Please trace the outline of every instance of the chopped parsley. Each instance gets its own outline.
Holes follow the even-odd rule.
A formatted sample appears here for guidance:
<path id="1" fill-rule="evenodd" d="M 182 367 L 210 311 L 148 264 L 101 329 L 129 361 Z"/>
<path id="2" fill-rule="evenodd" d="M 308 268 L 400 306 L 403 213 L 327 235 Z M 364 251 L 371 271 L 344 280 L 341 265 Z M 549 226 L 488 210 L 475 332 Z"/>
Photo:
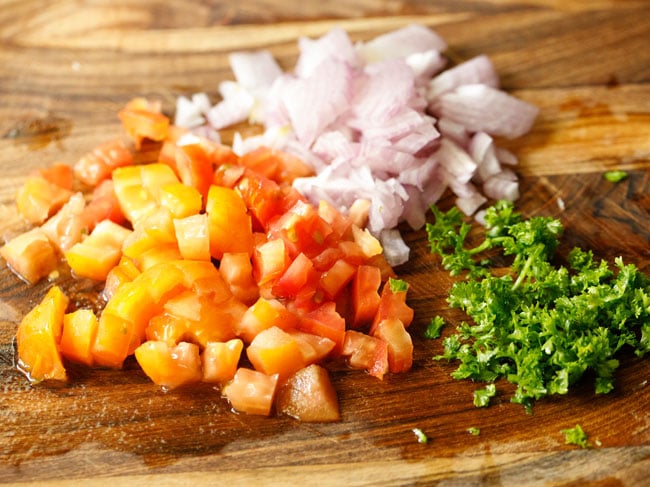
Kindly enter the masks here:
<path id="1" fill-rule="evenodd" d="M 475 390 L 473 396 L 474 397 L 473 402 L 476 407 L 486 407 L 490 404 L 490 399 L 496 395 L 496 386 L 492 383 L 483 388 Z"/>
<path id="2" fill-rule="evenodd" d="M 424 433 L 422 429 L 418 428 L 413 428 L 413 432 L 416 436 L 418 443 L 424 444 L 428 443 L 428 438 L 426 434 Z"/>
<path id="3" fill-rule="evenodd" d="M 604 173 L 604 177 L 606 180 L 610 182 L 615 183 L 619 182 L 625 179 L 628 175 L 626 171 L 620 170 L 612 170 Z"/>
<path id="4" fill-rule="evenodd" d="M 582 448 L 588 448 L 592 446 L 588 441 L 588 436 L 579 424 L 576 424 L 576 426 L 572 428 L 561 430 L 561 432 L 565 437 L 565 444 L 569 445 L 570 444 L 576 445 Z"/>
<path id="5" fill-rule="evenodd" d="M 440 256 L 443 267 L 457 278 L 450 291 L 447 301 L 451 307 L 463 310 L 471 319 L 459 324 L 454 332 L 441 340 L 445 351 L 434 359 L 460 362 L 451 377 L 490 383 L 490 387 L 476 391 L 474 401 L 477 406 L 487 406 L 494 381 L 501 378 L 517 385 L 511 401 L 525 406 L 530 413 L 534 401 L 549 395 L 563 394 L 589 370 L 595 378 L 595 393 L 609 393 L 614 385 L 614 373 L 620 363 L 614 356 L 623 347 L 631 347 L 639 357 L 650 350 L 650 279 L 633 265 L 625 264 L 619 256 L 611 266 L 604 260 L 596 261 L 591 251 L 574 248 L 566 257 L 567 266 L 554 264 L 563 229 L 560 220 L 541 216 L 523 219 L 510 202 L 499 201 L 486 210 L 484 231 L 477 246 L 471 247 L 468 242 L 472 227 L 456 207 L 445 213 L 432 206 L 435 222 L 426 225 L 431 252 Z"/>
<path id="6" fill-rule="evenodd" d="M 425 338 L 429 339 L 433 339 L 441 337 L 442 328 L 446 325 L 444 319 L 440 316 L 435 316 L 430 322 L 425 331 Z"/>
<path id="7" fill-rule="evenodd" d="M 474 436 L 479 436 L 480 434 L 480 429 L 476 427 L 471 427 L 467 429 L 468 433 L 469 433 Z"/>

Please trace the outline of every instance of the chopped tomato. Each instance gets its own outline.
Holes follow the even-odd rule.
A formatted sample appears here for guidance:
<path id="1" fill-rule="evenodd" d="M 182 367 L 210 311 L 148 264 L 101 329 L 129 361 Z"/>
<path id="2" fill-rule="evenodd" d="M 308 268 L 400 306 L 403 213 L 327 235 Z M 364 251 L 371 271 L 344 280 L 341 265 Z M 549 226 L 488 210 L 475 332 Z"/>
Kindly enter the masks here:
<path id="1" fill-rule="evenodd" d="M 60 187 L 68 190 L 72 190 L 74 177 L 73 169 L 68 164 L 61 162 L 56 162 L 49 167 L 39 169 L 37 174 Z"/>
<path id="2" fill-rule="evenodd" d="M 226 342 L 208 342 L 205 347 L 201 355 L 203 368 L 203 381 L 213 383 L 224 384 L 233 378 L 237 370 L 244 344 L 240 339 L 233 339 Z"/>
<path id="3" fill-rule="evenodd" d="M 256 226 L 263 230 L 267 229 L 271 221 L 281 215 L 286 209 L 287 200 L 284 191 L 277 183 L 258 174 L 250 170 L 246 170 L 237 181 L 234 187 L 245 203 L 254 219 Z"/>
<path id="4" fill-rule="evenodd" d="M 354 330 L 346 330 L 343 348 L 341 354 L 348 359 L 349 365 L 354 368 L 363 369 L 369 372 L 369 374 L 380 379 L 389 371 L 388 354 L 388 346 L 383 340 Z"/>
<path id="5" fill-rule="evenodd" d="M 319 216 L 317 211 L 312 205 L 300 199 L 287 211 L 270 225 L 269 230 L 270 236 L 283 238 L 291 256 L 294 256 L 301 252 L 310 258 L 322 252 L 327 246 L 326 240 L 333 231 L 331 226 Z"/>
<path id="6" fill-rule="evenodd" d="M 16 194 L 16 203 L 18 214 L 29 222 L 35 225 L 40 225 L 53 215 L 66 203 L 73 193 L 72 191 L 47 180 L 43 177 L 39 176 L 32 176 L 27 178 Z"/>
<path id="7" fill-rule="evenodd" d="M 290 183 L 297 177 L 306 177 L 314 174 L 314 170 L 299 158 L 283 151 L 262 146 L 243 155 L 240 159 L 240 163 L 245 166 L 254 170 L 264 176 L 277 182 Z"/>
<path id="8" fill-rule="evenodd" d="M 107 219 L 119 224 L 123 224 L 126 220 L 121 209 L 114 190 L 114 184 L 112 179 L 106 179 L 97 185 L 93 191 L 90 200 L 85 207 L 83 213 L 85 224 L 89 231 L 92 231 L 96 224 Z"/>
<path id="9" fill-rule="evenodd" d="M 276 326 L 271 327 L 261 331 L 255 336 L 246 350 L 247 356 L 255 369 L 268 375 L 277 374 L 281 382 L 297 371 L 305 367 L 307 364 L 304 359 L 300 344 L 295 337 Z"/>
<path id="10" fill-rule="evenodd" d="M 124 144 L 121 140 L 112 140 L 99 145 L 79 159 L 74 166 L 74 174 L 81 182 L 90 186 L 95 186 L 104 180 L 108 179 L 116 168 L 133 165 L 133 155 Z"/>
<path id="11" fill-rule="evenodd" d="M 334 302 L 326 302 L 317 308 L 309 312 L 302 316 L 297 326 L 299 330 L 332 340 L 335 346 L 332 354 L 339 354 L 341 351 L 345 337 L 345 320 L 336 310 L 336 306 Z"/>
<path id="12" fill-rule="evenodd" d="M 280 277 L 285 271 L 290 263 L 290 259 L 283 239 L 275 238 L 255 246 L 252 260 L 255 278 L 259 286 L 262 286 L 273 281 Z"/>
<path id="13" fill-rule="evenodd" d="M 173 221 L 178 248 L 182 257 L 188 260 L 203 260 L 208 261 L 211 259 L 210 248 L 210 243 L 207 214 L 203 213 L 175 219 Z"/>
<path id="14" fill-rule="evenodd" d="M 13 238 L 0 248 L 0 254 L 6 261 L 10 269 L 20 277 L 29 283 L 34 284 L 44 277 L 48 275 L 56 269 L 59 263 L 59 258 L 55 248 L 44 231 L 40 227 L 36 227 Z"/>
<path id="15" fill-rule="evenodd" d="M 170 184 L 177 183 L 178 179 L 171 168 L 164 164 L 154 163 L 152 164 L 123 167 L 114 170 L 112 174 L 115 194 L 123 214 L 131 223 L 135 223 L 141 218 L 156 210 L 160 205 L 163 188 Z"/>
<path id="16" fill-rule="evenodd" d="M 245 252 L 251 255 L 253 250 L 253 237 L 251 220 L 246 207 L 240 196 L 232 189 L 212 185 L 209 190 L 206 205 L 206 210 L 209 220 L 210 243 L 211 255 L 217 260 L 221 259 L 225 252 Z"/>
<path id="17" fill-rule="evenodd" d="M 131 233 L 131 231 L 109 220 L 104 220 L 95 226 L 91 234 L 82 241 L 74 244 L 64 254 L 67 262 L 74 274 L 79 277 L 85 277 L 100 281 L 104 281 L 113 267 L 117 265 L 122 255 L 122 247 L 125 241 Z"/>
<path id="18" fill-rule="evenodd" d="M 278 278 L 271 289 L 276 296 L 286 298 L 294 298 L 304 291 L 308 283 L 315 293 L 315 281 L 318 276 L 314 269 L 313 262 L 301 252 Z"/>
<path id="19" fill-rule="evenodd" d="M 170 123 L 169 118 L 161 113 L 160 104 L 142 98 L 135 98 L 128 102 L 127 104 L 118 114 L 124 128 L 129 135 L 133 140 L 138 150 L 141 146 L 145 139 L 156 141 L 162 141 L 167 137 Z"/>
<path id="20" fill-rule="evenodd" d="M 250 256 L 244 252 L 225 252 L 219 264 L 219 272 L 229 287 L 234 296 L 245 304 L 250 305 L 256 301 L 259 297 L 259 290 L 253 276 L 253 268 Z"/>
<path id="21" fill-rule="evenodd" d="M 326 369 L 316 364 L 312 364 L 296 372 L 285 381 L 278 390 L 276 403 L 278 412 L 287 415 L 304 422 L 332 422 L 341 420 L 339 404 L 336 392 Z"/>
<path id="22" fill-rule="evenodd" d="M 19 367 L 28 377 L 31 382 L 38 382 L 49 379 L 67 381 L 67 376 L 58 347 L 61 337 L 64 315 L 69 302 L 68 298 L 58 286 L 53 286 L 38 305 L 34 308 L 24 317 L 19 325 L 16 336 L 18 352 Z"/>
<path id="23" fill-rule="evenodd" d="M 269 376 L 261 372 L 246 368 L 240 367 L 235 374 L 232 380 L 225 385 L 222 390 L 222 394 L 229 402 L 234 410 L 249 414 L 269 416 L 271 413 L 276 393 L 278 382 L 278 375 Z"/>
<path id="24" fill-rule="evenodd" d="M 342 291 L 353 278 L 356 272 L 356 268 L 343 259 L 339 259 L 333 264 L 331 268 L 324 272 L 321 277 L 319 284 L 329 298 L 334 298 Z"/>
<path id="25" fill-rule="evenodd" d="M 202 209 L 202 194 L 195 188 L 178 182 L 162 186 L 160 190 L 160 201 L 161 205 L 168 210 L 174 218 L 182 218 L 198 214 Z"/>
<path id="26" fill-rule="evenodd" d="M 413 362 L 413 346 L 411 338 L 409 334 L 406 330 L 403 323 L 398 318 L 387 318 L 377 324 L 373 335 L 387 343 L 389 371 L 395 373 L 404 372 L 410 370 Z"/>
<path id="27" fill-rule="evenodd" d="M 275 326 L 284 329 L 294 328 L 297 324 L 298 320 L 297 316 L 285 307 L 281 302 L 276 299 L 267 299 L 261 296 L 257 301 L 246 310 L 241 319 L 235 326 L 237 335 L 244 340 L 244 342 L 249 343 L 262 331 Z"/>
<path id="28" fill-rule="evenodd" d="M 312 364 L 320 362 L 327 358 L 334 349 L 336 345 L 333 340 L 326 337 L 323 337 L 295 329 L 289 329 L 285 331 L 294 338 L 298 343 L 305 363 Z"/>
<path id="29" fill-rule="evenodd" d="M 166 389 L 174 389 L 181 386 L 201 381 L 202 373 L 199 346 L 191 343 L 182 342 L 174 346 L 162 341 L 146 341 L 135 350 L 136 360 L 146 375 L 156 384 Z"/>
<path id="30" fill-rule="evenodd" d="M 380 301 L 379 289 L 381 285 L 381 271 L 377 267 L 366 265 L 361 265 L 358 268 L 352 284 L 352 304 L 353 308 L 352 327 L 357 328 L 370 324 L 377 312 Z"/>
<path id="31" fill-rule="evenodd" d="M 380 242 L 372 235 L 370 233 L 368 229 L 361 229 L 353 224 L 352 229 L 354 240 L 361 249 L 364 255 L 369 258 L 379 255 L 383 252 L 383 249 Z"/>
<path id="32" fill-rule="evenodd" d="M 103 293 L 103 297 L 108 300 L 113 296 L 117 288 L 124 283 L 133 281 L 140 273 L 140 271 L 133 261 L 133 260 L 123 255 L 116 266 L 111 269 L 107 275 L 105 282 Z"/>
<path id="33" fill-rule="evenodd" d="M 388 318 L 398 318 L 407 328 L 411 323 L 414 316 L 414 310 L 406 303 L 407 289 L 393 289 L 390 279 L 383 287 L 381 293 L 379 306 L 373 321 L 373 329 L 370 330 L 373 334 L 374 328 L 378 323 Z"/>
<path id="34" fill-rule="evenodd" d="M 209 188 L 213 181 L 214 173 L 214 166 L 209 156 L 205 151 L 203 146 L 199 143 L 190 143 L 176 146 L 175 159 L 175 168 L 181 182 L 187 186 L 197 189 L 204 199 L 206 199 Z"/>
<path id="35" fill-rule="evenodd" d="M 79 309 L 71 313 L 65 314 L 63 321 L 63 329 L 60 344 L 60 349 L 61 353 L 66 359 L 88 365 L 93 365 L 93 359 L 91 349 L 98 323 L 98 319 L 91 309 Z"/>

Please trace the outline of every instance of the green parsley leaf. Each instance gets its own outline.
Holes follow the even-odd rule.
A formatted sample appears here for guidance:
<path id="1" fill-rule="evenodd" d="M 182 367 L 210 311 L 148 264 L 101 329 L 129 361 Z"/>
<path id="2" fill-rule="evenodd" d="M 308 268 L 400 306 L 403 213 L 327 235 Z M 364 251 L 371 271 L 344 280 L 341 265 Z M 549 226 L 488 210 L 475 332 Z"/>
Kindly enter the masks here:
<path id="1" fill-rule="evenodd" d="M 480 434 L 480 429 L 476 427 L 471 427 L 467 430 L 471 435 L 475 436 L 479 436 Z"/>
<path id="2" fill-rule="evenodd" d="M 473 402 L 476 407 L 486 407 L 490 404 L 490 399 L 496 395 L 496 388 L 494 384 L 489 384 L 483 389 L 475 390 L 473 394 L 474 398 Z"/>
<path id="3" fill-rule="evenodd" d="M 412 430 L 413 432 L 416 436 L 418 443 L 424 444 L 428 443 L 428 436 L 424 433 L 422 429 L 418 428 L 413 428 Z"/>
<path id="4" fill-rule="evenodd" d="M 565 444 L 571 444 L 579 446 L 582 448 L 588 448 L 592 446 L 588 441 L 588 436 L 579 424 L 576 424 L 576 426 L 572 428 L 560 430 L 565 437 Z"/>
<path id="5" fill-rule="evenodd" d="M 441 316 L 436 316 L 432 318 L 424 333 L 425 338 L 431 339 L 440 338 L 442 329 L 446 324 L 444 320 Z"/>
<path id="6" fill-rule="evenodd" d="M 408 289 L 408 283 L 405 281 L 400 279 L 396 279 L 391 277 L 388 281 L 389 287 L 390 285 L 390 289 L 393 293 L 406 292 Z"/>
<path id="7" fill-rule="evenodd" d="M 640 357 L 650 352 L 650 278 L 618 257 L 612 265 L 603 260 L 597 261 L 590 250 L 573 248 L 566 257 L 567 266 L 557 265 L 556 254 L 564 228 L 560 221 L 549 217 L 535 216 L 524 220 L 510 202 L 500 201 L 486 210 L 484 232 L 478 236 L 478 244 L 470 246 L 468 237 L 472 229 L 456 207 L 444 213 L 432 205 L 435 221 L 426 226 L 431 252 L 438 255 L 444 268 L 457 278 L 450 290 L 447 301 L 450 306 L 464 311 L 469 319 L 457 325 L 455 332 L 442 338 L 443 353 L 433 359 L 459 362 L 451 377 L 490 383 L 488 388 L 475 392 L 474 402 L 479 408 L 489 404 L 492 383 L 502 377 L 517 386 L 510 401 L 524 405 L 530 412 L 535 401 L 549 395 L 564 394 L 589 371 L 594 377 L 594 391 L 599 395 L 613 390 L 615 372 L 619 365 L 616 355 L 621 348 L 629 347 Z M 430 332 L 433 336 L 441 320 L 433 318 Z"/>
<path id="8" fill-rule="evenodd" d="M 612 170 L 604 173 L 604 178 L 608 181 L 614 183 L 620 182 L 626 178 L 627 178 L 628 174 L 626 171 L 620 170 Z"/>

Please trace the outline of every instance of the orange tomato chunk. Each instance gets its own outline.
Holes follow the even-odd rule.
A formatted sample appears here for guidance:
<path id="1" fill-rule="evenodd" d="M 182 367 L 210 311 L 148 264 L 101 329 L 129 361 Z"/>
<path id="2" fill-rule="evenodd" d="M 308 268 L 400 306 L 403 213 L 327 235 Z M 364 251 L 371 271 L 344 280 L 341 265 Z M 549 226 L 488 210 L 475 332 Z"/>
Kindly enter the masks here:
<path id="1" fill-rule="evenodd" d="M 258 333 L 247 348 L 246 353 L 248 358 L 256 370 L 263 372 L 268 375 L 277 374 L 281 381 L 307 365 L 303 357 L 300 344 L 296 338 L 276 326 L 273 326 Z"/>
<path id="2" fill-rule="evenodd" d="M 269 376 L 261 372 L 247 368 L 239 367 L 232 380 L 227 383 L 222 389 L 222 394 L 229 402 L 234 410 L 248 414 L 269 416 L 271 413 L 276 394 L 278 382 L 278 375 Z"/>
<path id="3" fill-rule="evenodd" d="M 251 255 L 253 250 L 253 236 L 251 219 L 242 198 L 232 189 L 213 185 L 209 188 L 206 205 L 206 210 L 209 220 L 210 250 L 213 258 L 220 260 L 225 252 L 245 252 Z"/>
<path id="4" fill-rule="evenodd" d="M 287 415 L 304 422 L 332 422 L 341 420 L 339 404 L 336 392 L 326 369 L 316 364 L 312 364 L 296 372 L 285 381 L 278 390 L 276 403 L 278 412 Z"/>
<path id="5" fill-rule="evenodd" d="M 201 356 L 203 367 L 203 381 L 213 383 L 224 384 L 232 379 L 236 373 L 244 345 L 240 339 L 232 339 L 225 342 L 208 342 L 205 347 Z"/>
<path id="6" fill-rule="evenodd" d="M 389 371 L 395 373 L 405 372 L 411 369 L 413 360 L 413 345 L 411 337 L 405 328 L 402 322 L 397 318 L 387 318 L 377 324 L 373 335 L 387 343 Z"/>
<path id="7" fill-rule="evenodd" d="M 56 213 L 69 199 L 73 192 L 47 180 L 43 177 L 39 176 L 32 176 L 27 178 L 22 186 L 17 192 L 15 201 L 19 215 L 34 225 L 39 225 L 45 222 L 48 218 Z"/>
<path id="8" fill-rule="evenodd" d="M 199 382 L 202 377 L 201 363 L 199 347 L 195 344 L 183 342 L 173 346 L 161 341 L 147 341 L 138 347 L 135 351 L 136 360 L 146 375 L 156 384 L 166 389 L 173 389 L 188 384 Z"/>
<path id="9" fill-rule="evenodd" d="M 70 360 L 88 365 L 93 365 L 93 359 L 91 349 L 97 328 L 98 319 L 91 309 L 79 309 L 71 313 L 65 315 L 63 321 L 63 328 L 60 346 L 61 355 Z"/>
<path id="10" fill-rule="evenodd" d="M 38 305 L 31 310 L 22 320 L 18 327 L 16 337 L 18 353 L 18 366 L 26 374 L 30 381 L 37 382 L 50 379 L 63 381 L 67 380 L 67 376 L 58 347 L 61 338 L 64 316 L 70 299 L 57 286 L 53 286 Z"/>
<path id="11" fill-rule="evenodd" d="M 0 254 L 6 261 L 11 270 L 30 284 L 34 284 L 44 277 L 48 275 L 56 269 L 59 262 L 59 258 L 55 248 L 45 233 L 40 227 L 36 227 L 13 238 L 0 248 Z"/>

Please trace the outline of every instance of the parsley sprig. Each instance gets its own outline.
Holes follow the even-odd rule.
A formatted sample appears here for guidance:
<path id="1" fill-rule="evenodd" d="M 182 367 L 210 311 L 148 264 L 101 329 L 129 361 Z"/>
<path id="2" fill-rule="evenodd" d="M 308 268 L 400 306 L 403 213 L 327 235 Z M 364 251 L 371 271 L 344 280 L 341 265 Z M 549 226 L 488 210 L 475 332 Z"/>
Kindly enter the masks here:
<path id="1" fill-rule="evenodd" d="M 492 383 L 501 377 L 516 385 L 512 402 L 523 404 L 530 410 L 534 401 L 548 395 L 563 394 L 589 370 L 595 375 L 595 393 L 607 393 L 613 389 L 615 371 L 620 363 L 614 356 L 625 346 L 630 346 L 639 357 L 650 350 L 650 278 L 618 257 L 612 267 L 604 260 L 596 261 L 591 251 L 574 248 L 567 257 L 568 266 L 555 265 L 554 260 L 563 231 L 562 223 L 555 218 L 539 216 L 523 219 L 510 202 L 499 201 L 485 211 L 485 234 L 478 245 L 470 248 L 468 240 L 472 227 L 456 207 L 444 213 L 432 205 L 435 222 L 426 226 L 431 252 L 440 256 L 443 267 L 459 279 L 453 284 L 448 297 L 449 306 L 463 310 L 471 319 L 458 325 L 456 332 L 443 338 L 444 353 L 434 358 L 460 361 L 452 376 L 457 379 L 467 379 Z M 497 258 L 510 260 L 505 270 L 494 264 Z M 479 392 L 481 406 L 486 406 L 486 395 Z"/>

